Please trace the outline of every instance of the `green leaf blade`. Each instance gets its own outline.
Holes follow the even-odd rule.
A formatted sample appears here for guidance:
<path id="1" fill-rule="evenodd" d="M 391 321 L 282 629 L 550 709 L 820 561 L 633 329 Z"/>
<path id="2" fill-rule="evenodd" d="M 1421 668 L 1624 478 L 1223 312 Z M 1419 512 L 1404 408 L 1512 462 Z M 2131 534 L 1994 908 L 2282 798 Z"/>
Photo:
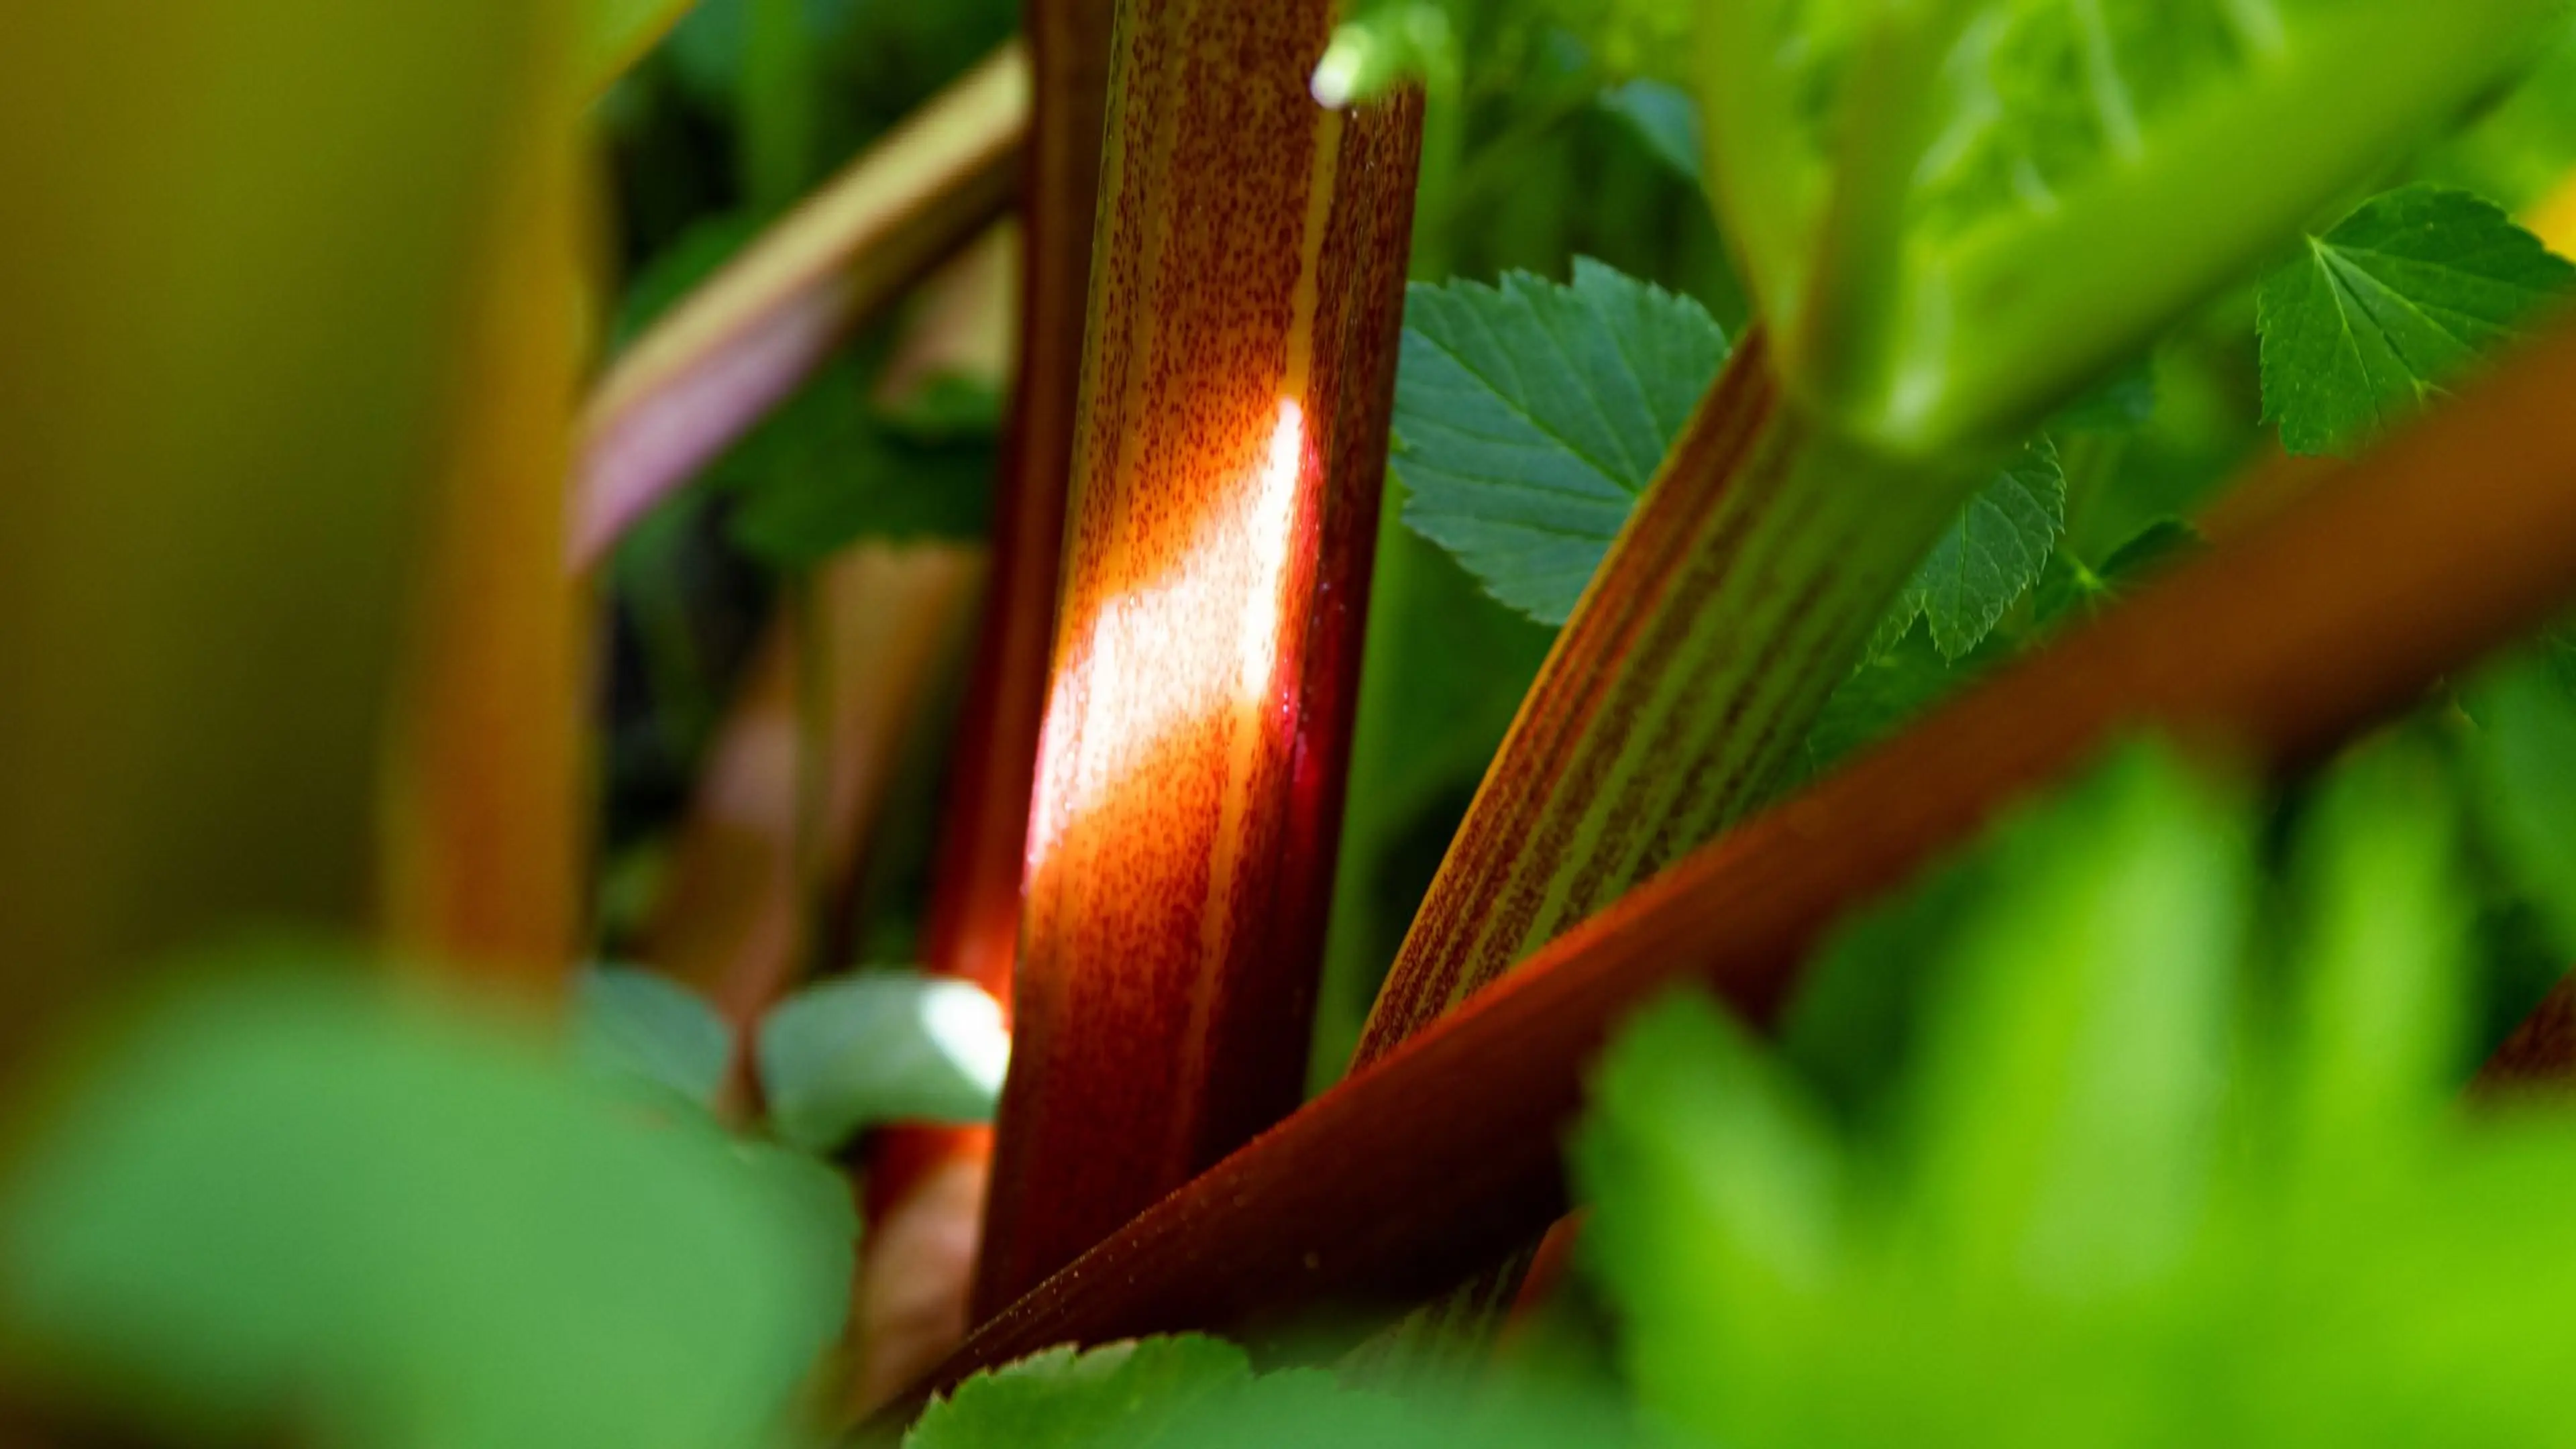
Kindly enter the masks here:
<path id="1" fill-rule="evenodd" d="M 871 970 L 818 983 L 783 1002 L 761 1022 L 757 1051 L 760 1082 L 780 1137 L 810 1150 L 831 1150 L 867 1126 L 900 1120 L 969 1125 L 991 1120 L 1008 1060 L 1009 1038 L 997 1002 L 971 982 L 910 972 Z"/>
<path id="2" fill-rule="evenodd" d="M 594 967 L 583 972 L 575 986 L 574 1033 L 576 1055 L 586 1067 L 612 1080 L 641 1082 L 667 1090 L 697 1106 L 712 1110 L 731 1059 L 732 1037 L 726 1023 L 705 1000 L 678 983 L 656 973 L 623 967 Z"/>
<path id="3" fill-rule="evenodd" d="M 2576 269 L 2481 198 L 2455 190 L 2413 185 L 2372 199 L 2323 235 L 2308 237 L 2305 256 L 2272 275 L 2258 295 L 2265 415 L 2279 422 L 2284 446 L 2293 453 L 2342 453 L 2418 409 L 2489 351 L 2515 336 L 2535 313 L 2576 286 Z"/>
<path id="4" fill-rule="evenodd" d="M 250 1425 L 292 1403 L 335 1443 L 475 1445 L 482 1449 L 610 1449 L 645 1444 L 712 1443 L 785 1412 L 795 1384 L 840 1331 L 857 1222 L 845 1187 L 811 1160 L 762 1160 L 686 1114 L 655 1121 L 589 1083 L 534 1041 L 353 984 L 342 979 L 249 973 L 174 997 L 145 1015 L 80 1077 L 0 1186 L 0 1311 L 14 1342 L 36 1344 L 98 1384 L 150 1395 L 191 1420 Z"/>
<path id="5" fill-rule="evenodd" d="M 993 1449 L 1147 1441 L 1202 1399 L 1237 1394 L 1251 1381 L 1250 1363 L 1241 1349 L 1212 1338 L 1183 1336 L 1134 1340 L 1079 1352 L 1069 1347 L 1049 1350 L 1000 1369 L 971 1377 L 926 1410 L 904 1439 L 905 1449 Z"/>
<path id="6" fill-rule="evenodd" d="M 1392 463 L 1411 496 L 1405 524 L 1454 553 L 1494 597 L 1547 623 L 1562 623 L 1725 355 L 1726 337 L 1698 305 L 1581 258 L 1570 286 L 1512 273 L 1495 288 L 1471 282 L 1409 289 L 1394 429 L 1403 442 Z"/>
<path id="7" fill-rule="evenodd" d="M 2038 581 L 2065 526 L 2066 480 L 2054 446 L 2044 437 L 2026 446 L 1964 509 L 1914 575 L 1881 633 L 1898 636 L 1917 613 L 1928 621 L 1932 639 L 1945 659 L 1957 661 L 1980 645 L 2009 608 Z"/>

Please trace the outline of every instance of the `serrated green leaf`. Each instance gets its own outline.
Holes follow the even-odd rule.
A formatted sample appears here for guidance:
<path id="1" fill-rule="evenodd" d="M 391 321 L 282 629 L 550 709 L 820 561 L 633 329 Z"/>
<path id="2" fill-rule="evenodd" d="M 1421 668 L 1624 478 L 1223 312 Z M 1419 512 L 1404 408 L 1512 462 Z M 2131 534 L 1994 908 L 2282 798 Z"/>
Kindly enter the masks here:
<path id="1" fill-rule="evenodd" d="M 495 1449 L 627 1449 L 740 1442 L 784 1411 L 793 1388 L 840 1329 L 856 1223 L 845 1191 L 816 1165 L 749 1161 L 715 1129 L 684 1120 L 656 1122 L 584 1082 L 537 1043 L 357 986 L 354 970 L 335 978 L 247 976 L 165 1000 L 96 1059 L 54 1108 L 0 1190 L 0 1307 L 10 1335 L 124 1394 L 141 1393 L 198 1423 L 250 1427 L 288 1407 L 321 1443 Z"/>
<path id="2" fill-rule="evenodd" d="M 1506 1391 L 1477 1402 L 1450 1404 L 1345 1387 L 1330 1371 L 1297 1369 L 1254 1375 L 1242 1350 L 1218 1340 L 1187 1334 L 1122 1342 L 1084 1351 L 1059 1347 L 969 1379 L 925 1411 L 904 1440 L 905 1449 L 1313 1449 L 1413 1449 L 1436 1443 L 1451 1449 L 1551 1449 L 1574 1442 L 1611 1449 L 1630 1439 L 1614 1410 L 1579 1400 Z"/>
<path id="3" fill-rule="evenodd" d="M 1638 78 L 1601 93 L 1600 108 L 1619 119 L 1656 158 L 1695 185 L 1702 181 L 1703 165 L 1700 116 L 1696 103 L 1679 87 L 1659 81 Z"/>
<path id="4" fill-rule="evenodd" d="M 1725 355 L 1726 337 L 1698 304 L 1579 257 L 1569 286 L 1514 272 L 1494 288 L 1466 281 L 1409 288 L 1394 423 L 1399 445 L 1391 464 L 1411 496 L 1406 524 L 1451 551 L 1496 598 L 1549 624 L 1564 621 Z"/>
<path id="5" fill-rule="evenodd" d="M 1933 642 L 1946 659 L 1957 660 L 1981 644 L 2003 614 L 2038 579 L 2064 527 L 2065 479 L 2054 445 L 2044 437 L 2026 445 L 1992 482 L 1975 494 L 1914 574 L 1881 629 L 1881 639 L 1894 639 L 1919 615 L 1928 621 Z"/>
<path id="6" fill-rule="evenodd" d="M 2558 8 L 2553 0 L 2481 0 L 2434 10 L 2410 0 L 1986 0 L 1916 6 L 1785 0 L 1708 7 L 1710 177 L 1725 229 L 1778 328 L 1778 362 L 1794 391 L 1853 432 L 1908 454 L 1930 454 L 2036 424 L 2083 383 L 2259 261 L 2316 210 L 2507 75 Z"/>
<path id="7" fill-rule="evenodd" d="M 1112 1444 L 1146 1444 L 1201 1399 L 1230 1397 L 1251 1381 L 1250 1361 L 1242 1350 L 1222 1341 L 1193 1335 L 1142 1339 L 1079 1352 L 1069 1347 L 1052 1349 L 997 1370 L 972 1376 L 926 1410 L 904 1438 L 905 1449 L 1033 1449 Z"/>
<path id="8" fill-rule="evenodd" d="M 774 1128 L 783 1140 L 817 1151 L 831 1150 L 868 1125 L 904 1121 L 964 1124 L 990 1121 L 1007 1066 L 1010 1039 L 997 1002 L 970 982 L 909 972 L 869 970 L 810 986 L 778 1005 L 760 1024 L 756 1054 L 760 1079 Z"/>
<path id="9" fill-rule="evenodd" d="M 666 1090 L 697 1106 L 713 1109 L 731 1059 L 732 1031 L 704 999 L 665 975 L 632 968 L 598 965 L 582 972 L 576 984 L 573 1030 L 576 1055 L 584 1066 L 611 1080 L 639 1081 Z"/>
<path id="10" fill-rule="evenodd" d="M 2344 453 L 2427 403 L 2487 352 L 2514 335 L 2538 309 L 2567 293 L 2576 271 L 2496 207 L 2466 192 L 2414 185 L 2371 199 L 2322 236 L 2307 237 L 2304 255 L 2266 280 L 2258 300 L 2265 413 L 2280 424 L 2283 446 L 2295 453 Z"/>

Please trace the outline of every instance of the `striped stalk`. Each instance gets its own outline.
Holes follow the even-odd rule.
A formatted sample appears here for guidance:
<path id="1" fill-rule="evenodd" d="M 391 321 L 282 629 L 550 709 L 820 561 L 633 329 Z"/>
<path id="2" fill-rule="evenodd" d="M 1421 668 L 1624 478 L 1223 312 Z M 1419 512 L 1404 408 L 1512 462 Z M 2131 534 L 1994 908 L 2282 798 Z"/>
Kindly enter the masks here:
<path id="1" fill-rule="evenodd" d="M 1354 1066 L 1365 1066 L 1544 944 L 1762 803 L 1780 781 L 1822 705 L 1859 659 L 1876 624 L 1973 480 L 1878 460 L 1813 425 L 1781 397 L 1759 332 L 1746 337 L 1679 440 L 1556 645 L 1456 836 L 1375 1005 Z"/>
<path id="2" fill-rule="evenodd" d="M 1878 621 L 1971 485 L 1974 474 L 1889 463 L 1814 424 L 1782 396 L 1762 332 L 1744 338 L 1667 458 L 1560 637 L 1460 826 L 1364 1027 L 1352 1069 L 1368 1066 L 1535 951 L 1765 802 L 1798 757 L 1808 728 L 1860 658 Z M 1397 1381 L 1472 1369 L 1531 1262 L 1523 1250 L 1362 1348 L 1349 1367 L 1370 1378 Z"/>
<path id="3" fill-rule="evenodd" d="M 1387 431 L 1421 118 L 1411 92 L 1345 113 L 1318 107 L 1306 85 L 1335 19 L 1330 0 L 1251 6 L 1216 0 L 1122 0 L 1113 52 L 1062 599 L 1026 863 L 1013 1064 L 1002 1102 L 976 1303 L 986 1311 L 1011 1299 L 1298 1103 L 1339 813 Z"/>

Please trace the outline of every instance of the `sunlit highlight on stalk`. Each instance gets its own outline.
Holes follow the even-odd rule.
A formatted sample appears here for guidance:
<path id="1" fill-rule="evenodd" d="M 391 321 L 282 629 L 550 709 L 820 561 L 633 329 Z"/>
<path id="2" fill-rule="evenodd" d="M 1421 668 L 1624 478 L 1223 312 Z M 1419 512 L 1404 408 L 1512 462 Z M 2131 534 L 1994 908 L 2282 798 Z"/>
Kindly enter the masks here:
<path id="1" fill-rule="evenodd" d="M 1188 546 L 1172 568 L 1152 579 L 1116 588 L 1069 634 L 1051 684 L 1028 858 L 1032 878 L 1045 866 L 1075 822 L 1116 802 L 1131 780 L 1185 736 L 1225 728 L 1235 718 L 1257 712 L 1272 695 L 1306 440 L 1305 416 L 1297 400 L 1282 398 L 1266 445 L 1220 496 L 1203 500 L 1204 516 Z"/>

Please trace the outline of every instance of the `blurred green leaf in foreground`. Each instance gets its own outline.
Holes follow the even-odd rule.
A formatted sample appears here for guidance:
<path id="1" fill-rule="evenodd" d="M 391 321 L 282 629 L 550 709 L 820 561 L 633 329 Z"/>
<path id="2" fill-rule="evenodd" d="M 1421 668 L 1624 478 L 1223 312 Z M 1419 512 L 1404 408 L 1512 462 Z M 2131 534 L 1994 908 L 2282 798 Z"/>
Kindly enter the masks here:
<path id="1" fill-rule="evenodd" d="M 1788 1026 L 1785 1062 L 1705 1002 L 1681 999 L 1647 1015 L 1606 1060 L 1575 1164 L 1594 1213 L 1587 1245 L 1623 1320 L 1625 1363 L 1647 1412 L 1708 1442 L 1735 1445 L 2354 1443 L 2534 1444 L 2564 1439 L 2560 1393 L 2576 1362 L 2560 1321 L 2576 1285 L 2576 1124 L 2562 1115 L 2460 1115 L 2469 909 L 2453 797 L 2434 754 L 2403 738 L 2340 768 L 2296 815 L 2283 883 L 2262 890 L 2254 813 L 2154 752 L 2136 751 L 1886 911 L 1904 930 L 1850 930 Z M 1892 994 L 1920 1003 L 1872 1038 L 1877 1080 L 1846 1072 L 1820 1097 L 1793 1064 L 1827 1055 L 1856 1019 L 1817 1008 Z"/>
<path id="2" fill-rule="evenodd" d="M 382 1449 L 698 1449 L 765 1442 L 782 1428 L 794 1389 L 840 1328 L 855 1228 L 845 1186 L 821 1165 L 770 1147 L 735 1143 L 686 1109 L 656 1121 L 531 1042 L 358 984 L 252 973 L 178 994 L 147 1011 L 80 1071 L 38 1126 L 0 1191 L 0 1325 L 52 1383 L 190 1436 L 290 1428 L 314 1444 Z"/>

